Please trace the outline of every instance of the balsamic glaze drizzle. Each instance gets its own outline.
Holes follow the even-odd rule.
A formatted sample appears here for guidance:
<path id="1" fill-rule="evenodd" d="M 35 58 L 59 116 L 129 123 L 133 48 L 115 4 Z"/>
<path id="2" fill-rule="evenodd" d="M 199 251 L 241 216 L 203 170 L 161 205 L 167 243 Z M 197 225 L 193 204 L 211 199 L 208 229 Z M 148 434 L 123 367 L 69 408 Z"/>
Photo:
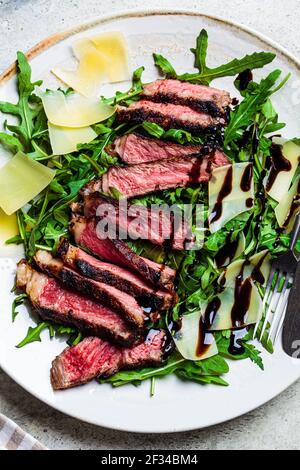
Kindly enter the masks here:
<path id="1" fill-rule="evenodd" d="M 251 70 L 250 69 L 246 69 L 237 76 L 236 81 L 237 82 L 239 82 L 239 90 L 241 91 L 245 91 L 247 88 L 250 82 L 253 81 L 253 74 Z"/>
<path id="2" fill-rule="evenodd" d="M 280 172 L 287 172 L 291 170 L 292 166 L 290 160 L 286 159 L 282 152 L 282 148 L 279 144 L 272 143 L 270 150 L 271 154 L 271 166 L 269 176 L 266 185 L 266 191 L 270 191 L 277 177 Z"/>
<path id="3" fill-rule="evenodd" d="M 232 330 L 230 338 L 230 344 L 228 350 L 228 352 L 232 355 L 240 355 L 244 353 L 245 349 L 243 345 L 241 344 L 240 340 L 244 338 L 248 332 L 247 328 L 242 328 L 244 329 L 240 329 Z"/>
<path id="4" fill-rule="evenodd" d="M 226 239 L 225 244 L 218 252 L 215 257 L 215 261 L 218 269 L 230 263 L 236 253 L 239 242 L 239 237 L 232 241 L 231 239 L 232 233 L 232 231 L 230 231 L 227 236 Z"/>
<path id="5" fill-rule="evenodd" d="M 212 223 L 220 219 L 222 215 L 223 209 L 223 200 L 232 192 L 233 176 L 233 170 L 232 166 L 229 166 L 222 186 L 217 198 L 217 200 L 213 208 L 210 223 Z"/>
<path id="6" fill-rule="evenodd" d="M 243 173 L 241 180 L 240 186 L 242 191 L 245 192 L 249 192 L 251 188 L 252 179 L 253 177 L 253 167 L 252 163 L 249 163 L 246 167 Z"/>

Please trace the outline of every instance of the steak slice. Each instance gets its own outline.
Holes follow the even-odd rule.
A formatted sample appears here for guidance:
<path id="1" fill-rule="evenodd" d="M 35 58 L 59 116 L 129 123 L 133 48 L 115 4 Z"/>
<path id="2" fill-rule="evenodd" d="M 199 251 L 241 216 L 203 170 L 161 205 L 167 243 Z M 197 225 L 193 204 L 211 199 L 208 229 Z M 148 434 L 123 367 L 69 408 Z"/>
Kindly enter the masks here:
<path id="1" fill-rule="evenodd" d="M 129 346 L 135 343 L 138 338 L 137 332 L 118 314 L 112 310 L 82 295 L 65 288 L 54 279 L 42 273 L 38 272 L 28 265 L 26 261 L 22 260 L 18 265 L 17 270 L 17 288 L 26 291 L 31 304 L 43 320 L 50 321 L 68 326 L 74 326 L 85 333 L 115 342 L 122 346 Z"/>
<path id="2" fill-rule="evenodd" d="M 179 207 L 174 206 L 171 211 L 167 205 L 153 205 L 149 208 L 143 205 L 135 204 L 130 205 L 125 199 L 119 201 L 98 192 L 95 192 L 84 197 L 83 210 L 85 217 L 89 218 L 97 216 L 97 222 L 103 220 L 103 224 L 110 229 L 110 238 L 131 239 L 135 240 L 140 239 L 146 240 L 160 246 L 165 246 L 172 249 L 179 250 L 185 249 L 185 242 L 192 242 L 195 238 L 192 232 L 192 225 Z"/>
<path id="3" fill-rule="evenodd" d="M 114 149 L 120 157 L 122 161 L 130 165 L 169 159 L 177 157 L 182 157 L 202 154 L 203 146 L 191 144 L 183 145 L 172 142 L 151 138 L 132 133 L 117 138 L 113 145 Z"/>
<path id="4" fill-rule="evenodd" d="M 141 124 L 145 121 L 155 123 L 167 130 L 172 128 L 179 129 L 183 129 L 192 133 L 213 132 L 225 125 L 226 121 L 224 117 L 213 117 L 207 114 L 195 111 L 189 107 L 167 103 L 157 103 L 144 100 L 140 100 L 140 101 L 133 103 L 128 107 L 118 106 L 117 109 L 117 117 L 119 122 L 130 122 L 136 124 Z"/>
<path id="5" fill-rule="evenodd" d="M 145 86 L 142 94 L 142 98 L 152 101 L 164 103 L 172 103 L 174 104 L 188 106 L 196 111 L 206 113 L 215 116 L 223 115 L 232 101 L 229 93 L 226 91 L 202 85 L 193 84 L 172 79 L 167 79 L 163 80 L 158 80 Z"/>
<path id="6" fill-rule="evenodd" d="M 123 369 L 129 369 L 144 366 L 156 366 L 163 362 L 167 336 L 165 330 L 151 330 L 143 343 L 131 348 L 119 348 L 110 343 L 94 337 L 87 337 L 77 345 L 66 349 L 53 361 L 51 371 L 51 382 L 54 390 L 60 390 L 69 388 L 86 383 L 97 377 L 106 378 Z"/>
<path id="7" fill-rule="evenodd" d="M 165 310 L 174 305 L 176 295 L 164 290 L 154 290 L 150 285 L 146 283 L 136 274 L 122 267 L 109 263 L 101 261 L 88 254 L 81 249 L 70 244 L 67 239 L 63 239 L 58 248 L 58 252 L 66 265 L 78 271 L 84 276 L 112 286 L 136 298 L 139 304 L 145 307 L 149 307 L 154 310 Z"/>
<path id="8" fill-rule="evenodd" d="M 74 270 L 65 266 L 61 260 L 53 258 L 49 252 L 39 250 L 35 255 L 34 260 L 38 267 L 44 272 L 60 280 L 65 285 L 77 291 L 92 297 L 100 301 L 105 305 L 113 309 L 122 315 L 131 323 L 137 327 L 142 328 L 147 318 L 142 308 L 133 297 L 109 285 L 86 278 Z"/>
<path id="9" fill-rule="evenodd" d="M 102 191 L 109 194 L 111 187 L 120 192 L 124 198 L 129 198 L 139 196 L 156 191 L 180 187 L 184 187 L 209 181 L 212 169 L 216 167 L 227 165 L 229 161 L 225 154 L 217 150 L 210 155 L 206 155 L 201 157 L 184 157 L 150 163 L 145 163 L 128 167 L 111 167 L 107 173 L 102 176 Z M 91 191 L 93 187 L 90 182 L 89 189 Z M 94 188 L 100 184 L 96 181 Z"/>
<path id="10" fill-rule="evenodd" d="M 140 256 L 133 252 L 129 246 L 121 240 L 104 239 L 98 238 L 97 227 L 97 222 L 93 219 L 87 219 L 83 217 L 79 217 L 73 216 L 72 221 L 70 226 L 70 230 L 74 237 L 76 244 L 92 254 L 104 260 L 120 266 L 128 268 L 138 273 L 145 280 L 155 287 L 160 287 L 169 290 L 173 290 L 176 271 L 165 265 L 157 263 Z"/>

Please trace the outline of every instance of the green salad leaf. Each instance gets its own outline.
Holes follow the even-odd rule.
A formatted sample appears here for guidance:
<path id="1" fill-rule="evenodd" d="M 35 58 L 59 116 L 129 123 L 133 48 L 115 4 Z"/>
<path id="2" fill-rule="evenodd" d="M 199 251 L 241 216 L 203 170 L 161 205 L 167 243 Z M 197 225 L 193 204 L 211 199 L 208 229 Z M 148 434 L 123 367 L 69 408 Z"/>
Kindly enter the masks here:
<path id="1" fill-rule="evenodd" d="M 250 70 L 261 68 L 273 61 L 275 57 L 275 54 L 266 52 L 252 53 L 254 54 L 247 55 L 240 59 L 234 59 L 227 63 L 214 68 L 208 67 L 206 62 L 208 46 L 208 36 L 207 31 L 203 29 L 197 38 L 196 44 L 196 48 L 191 49 L 195 57 L 195 66 L 200 71 L 196 73 L 191 73 L 177 74 L 174 68 L 166 58 L 158 54 L 154 54 L 154 63 L 167 78 L 176 78 L 183 81 L 187 81 L 204 85 L 209 85 L 214 80 L 218 78 L 233 76 L 237 75 L 249 69 Z"/>
<path id="2" fill-rule="evenodd" d="M 46 322 L 41 322 L 35 327 L 29 327 L 26 337 L 15 347 L 20 348 L 21 348 L 33 342 L 41 342 L 41 338 L 40 336 L 42 332 L 43 331 L 49 327 L 48 323 Z"/>
<path id="3" fill-rule="evenodd" d="M 17 104 L 13 104 L 8 102 L 0 102 L 0 112 L 13 115 L 17 117 L 19 121 L 19 125 L 10 125 L 6 123 L 5 127 L 13 133 L 13 138 L 4 138 L 2 133 L 0 140 L 6 144 L 10 141 L 9 145 L 14 147 L 14 149 L 23 150 L 27 152 L 31 150 L 31 143 L 35 127 L 35 121 L 42 108 L 41 100 L 33 94 L 35 86 L 40 86 L 43 81 L 38 81 L 34 83 L 31 82 L 31 69 L 24 54 L 18 51 L 17 56 L 18 78 L 18 84 L 19 100 Z M 16 145 L 16 138 L 20 142 Z"/>
<path id="4" fill-rule="evenodd" d="M 273 88 L 281 74 L 281 70 L 275 70 L 269 74 L 266 78 L 261 80 L 260 84 L 256 84 L 252 83 L 243 100 L 236 110 L 231 115 L 230 121 L 225 131 L 225 139 L 224 144 L 226 148 L 231 141 L 241 137 L 243 132 L 249 125 L 249 123 L 255 116 L 273 93 Z"/>

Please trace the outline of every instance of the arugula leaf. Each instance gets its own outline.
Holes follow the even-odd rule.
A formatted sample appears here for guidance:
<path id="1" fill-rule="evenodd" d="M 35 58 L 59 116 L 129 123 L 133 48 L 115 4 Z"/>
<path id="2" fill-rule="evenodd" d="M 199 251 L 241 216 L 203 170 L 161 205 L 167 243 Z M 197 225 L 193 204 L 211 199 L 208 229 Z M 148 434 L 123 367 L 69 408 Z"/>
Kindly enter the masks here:
<path id="1" fill-rule="evenodd" d="M 110 383 L 115 387 L 121 386 L 130 383 L 134 385 L 138 385 L 143 381 L 155 377 L 159 378 L 174 373 L 180 378 L 184 380 L 189 380 L 204 384 L 213 383 L 225 386 L 229 385 L 220 376 L 228 372 L 229 368 L 226 362 L 221 356 L 217 356 L 199 362 L 188 361 L 181 357 L 180 353 L 174 352 L 166 362 L 159 367 L 151 368 L 143 368 L 138 370 L 126 371 L 122 371 L 107 379 L 99 379 L 99 383 Z"/>
<path id="2" fill-rule="evenodd" d="M 40 86 L 43 81 L 38 81 L 34 83 L 31 82 L 31 69 L 24 54 L 21 52 L 17 52 L 17 59 L 18 75 L 17 78 L 18 84 L 19 100 L 17 104 L 13 104 L 6 102 L 0 102 L 0 112 L 11 114 L 19 118 L 19 125 L 10 125 L 6 124 L 6 128 L 12 132 L 17 139 L 19 139 L 19 144 L 18 148 L 26 152 L 32 150 L 31 141 L 34 129 L 34 121 L 42 106 L 41 100 L 36 97 L 32 100 L 32 94 L 34 91 L 35 86 Z"/>
<path id="3" fill-rule="evenodd" d="M 23 150 L 23 146 L 18 138 L 14 136 L 7 133 L 1 132 L 0 133 L 0 141 L 3 146 L 14 153 L 14 154 L 18 152 Z"/>
<path id="4" fill-rule="evenodd" d="M 41 338 L 40 336 L 43 330 L 47 329 L 50 325 L 46 322 L 41 322 L 35 327 L 29 327 L 26 337 L 15 347 L 20 348 L 21 348 L 28 344 L 29 344 L 36 341 L 41 342 Z"/>
<path id="5" fill-rule="evenodd" d="M 174 68 L 166 58 L 159 54 L 154 53 L 153 55 L 154 61 L 155 66 L 160 70 L 162 74 L 166 76 L 166 78 L 177 78 L 177 75 Z"/>
<path id="6" fill-rule="evenodd" d="M 155 123 L 144 121 L 141 126 L 143 130 L 144 130 L 150 135 L 156 138 L 173 141 L 182 144 L 192 143 L 195 144 L 202 144 L 204 140 L 200 137 L 194 137 L 191 133 L 181 129 L 170 129 L 166 131 L 160 126 Z"/>
<path id="7" fill-rule="evenodd" d="M 109 105 L 115 105 L 121 102 L 125 102 L 129 105 L 132 102 L 136 100 L 142 91 L 143 87 L 142 80 L 141 81 L 143 71 L 145 70 L 143 66 L 135 70 L 133 74 L 132 81 L 132 85 L 130 89 L 126 92 L 117 92 L 114 97 L 110 98 L 103 98 L 103 102 Z"/>
<path id="8" fill-rule="evenodd" d="M 195 56 L 195 66 L 200 71 L 196 73 L 186 73 L 179 75 L 169 61 L 163 56 L 158 54 L 154 54 L 154 63 L 167 78 L 176 78 L 180 80 L 199 84 L 208 85 L 215 79 L 223 77 L 235 76 L 249 69 L 251 70 L 263 67 L 273 61 L 276 56 L 275 54 L 267 52 L 257 52 L 247 55 L 240 59 L 234 59 L 227 63 L 214 68 L 211 68 L 206 65 L 206 58 L 208 46 L 208 36 L 207 31 L 203 29 L 197 38 L 195 49 L 191 49 Z"/>
<path id="9" fill-rule="evenodd" d="M 243 342 L 243 346 L 248 354 L 248 356 L 252 362 L 253 362 L 262 370 L 264 370 L 264 367 L 262 359 L 260 355 L 261 355 L 261 352 L 256 349 L 255 346 L 246 342 Z"/>
<path id="10" fill-rule="evenodd" d="M 16 309 L 21 305 L 23 304 L 25 299 L 28 297 L 26 293 L 20 295 L 15 298 L 12 304 L 12 320 L 14 323 L 15 319 L 19 313 Z"/>
<path id="11" fill-rule="evenodd" d="M 260 109 L 272 93 L 272 88 L 275 84 L 281 74 L 281 70 L 275 70 L 268 75 L 265 79 L 262 79 L 259 85 L 255 84 L 255 87 L 251 87 L 241 104 L 231 113 L 229 124 L 225 131 L 225 137 L 224 146 L 227 147 L 230 142 L 241 137 L 244 130 L 248 127 L 251 120 Z"/>
<path id="12" fill-rule="evenodd" d="M 199 69 L 200 74 L 204 74 L 207 69 L 206 63 L 206 59 L 208 47 L 208 34 L 206 30 L 202 29 L 196 41 L 196 47 L 195 49 L 191 49 L 191 52 L 193 52 L 195 56 L 195 64 L 194 62 L 195 67 Z"/>

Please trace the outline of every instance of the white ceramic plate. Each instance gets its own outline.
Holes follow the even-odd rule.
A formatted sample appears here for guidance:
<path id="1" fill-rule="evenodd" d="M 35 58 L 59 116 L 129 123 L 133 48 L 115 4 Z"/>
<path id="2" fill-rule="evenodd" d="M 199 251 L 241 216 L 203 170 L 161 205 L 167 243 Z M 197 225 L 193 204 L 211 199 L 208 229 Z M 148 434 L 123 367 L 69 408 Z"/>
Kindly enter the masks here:
<path id="1" fill-rule="evenodd" d="M 231 370 L 227 378 L 231 385 L 227 388 L 212 386 L 203 386 L 181 381 L 174 377 L 158 380 L 154 397 L 149 397 L 149 382 L 137 388 L 130 385 L 114 390 L 108 385 L 99 386 L 96 382 L 63 392 L 52 392 L 49 380 L 50 361 L 65 348 L 65 344 L 58 340 L 49 341 L 47 332 L 42 333 L 43 343 L 34 343 L 20 350 L 14 347 L 24 336 L 28 328 L 33 322 L 25 308 L 20 308 L 20 313 L 13 325 L 11 321 L 11 302 L 14 297 L 10 293 L 15 271 L 15 254 L 2 253 L 0 261 L 0 295 L 1 303 L 0 326 L 0 366 L 27 391 L 51 406 L 69 415 L 88 422 L 116 429 L 140 432 L 170 432 L 190 430 L 219 423 L 247 412 L 259 406 L 281 392 L 300 376 L 300 363 L 287 357 L 278 343 L 274 356 L 264 354 L 265 372 L 249 361 L 230 362 Z M 186 12 L 161 12 L 133 13 L 96 20 L 67 33 L 45 40 L 31 51 L 33 74 L 35 79 L 43 78 L 47 87 L 59 85 L 49 72 L 53 66 L 70 59 L 70 46 L 76 38 L 104 31 L 122 30 L 130 43 L 131 70 L 140 65 L 146 65 L 145 82 L 157 77 L 152 58 L 152 52 L 159 52 L 170 58 L 179 71 L 189 71 L 194 63 L 188 49 L 194 45 L 195 39 L 201 28 L 205 27 L 209 33 L 209 62 L 215 65 L 250 52 L 262 50 L 276 51 L 277 60 L 263 71 L 259 70 L 254 73 L 257 79 L 272 68 L 279 67 L 284 73 L 291 72 L 293 77 L 285 88 L 274 100 L 282 120 L 288 123 L 284 133 L 289 137 L 300 136 L 300 110 L 296 87 L 300 77 L 300 63 L 279 46 L 252 31 L 218 19 Z M 3 75 L 0 99 L 15 99 L 15 80 L 12 69 Z M 231 79 L 225 79 L 214 83 L 234 93 Z M 104 93 L 111 94 L 112 90 L 107 88 Z M 124 84 L 121 88 L 127 89 L 128 84 Z"/>

